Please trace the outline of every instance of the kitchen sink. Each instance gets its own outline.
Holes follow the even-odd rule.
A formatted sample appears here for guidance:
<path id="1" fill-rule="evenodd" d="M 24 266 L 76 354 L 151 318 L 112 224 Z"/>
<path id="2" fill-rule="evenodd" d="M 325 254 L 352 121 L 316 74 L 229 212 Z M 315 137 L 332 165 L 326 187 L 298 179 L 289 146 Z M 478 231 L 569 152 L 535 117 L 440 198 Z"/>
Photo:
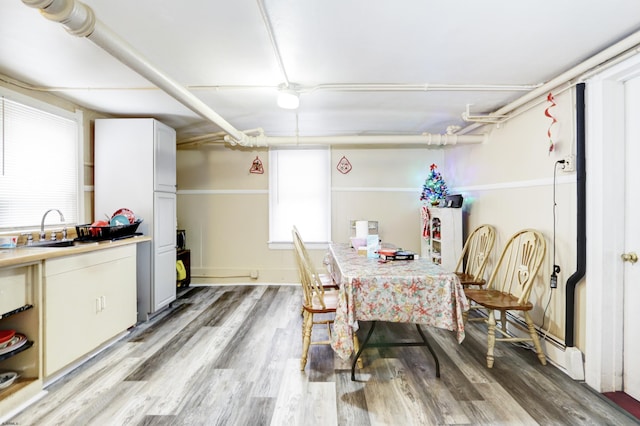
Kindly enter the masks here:
<path id="1" fill-rule="evenodd" d="M 67 247 L 87 245 L 98 244 L 97 242 L 86 242 L 74 240 L 68 240 L 46 241 L 35 241 L 28 245 L 23 246 L 21 247 L 34 248 L 62 248 Z"/>

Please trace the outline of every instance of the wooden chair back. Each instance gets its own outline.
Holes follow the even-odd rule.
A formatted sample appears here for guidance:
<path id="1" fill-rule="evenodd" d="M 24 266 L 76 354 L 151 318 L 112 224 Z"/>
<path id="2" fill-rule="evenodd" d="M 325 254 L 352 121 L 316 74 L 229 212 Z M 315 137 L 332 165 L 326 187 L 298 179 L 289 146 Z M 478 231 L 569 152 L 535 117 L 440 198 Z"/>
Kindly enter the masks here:
<path id="1" fill-rule="evenodd" d="M 319 276 L 312 263 L 301 236 L 294 225 L 292 233 L 293 240 L 301 282 L 303 288 L 304 302 L 304 306 L 310 309 L 318 309 L 322 310 L 327 309 L 324 299 L 325 289 Z"/>
<path id="2" fill-rule="evenodd" d="M 332 276 L 327 273 L 318 272 L 315 268 L 305 244 L 298 230 L 294 225 L 292 229 L 293 234 L 294 238 L 299 244 L 296 250 L 296 255 L 303 257 L 318 276 L 324 288 L 328 289 L 332 288 L 337 289 L 338 285 L 334 282 Z"/>
<path id="3" fill-rule="evenodd" d="M 296 256 L 301 256 L 306 260 L 310 261 L 310 257 L 303 240 L 295 224 L 292 228 L 292 232 L 293 240 L 296 251 Z"/>
<path id="4" fill-rule="evenodd" d="M 484 285 L 485 281 L 484 278 L 485 270 L 495 242 L 495 229 L 490 225 L 485 224 L 478 227 L 468 236 L 456 266 L 455 271 L 464 286 L 473 285 Z"/>
<path id="5" fill-rule="evenodd" d="M 546 242 L 543 235 L 539 231 L 531 229 L 524 229 L 514 234 L 506 244 L 496 264 L 488 281 L 488 288 L 516 296 L 519 304 L 524 305 L 528 303 L 535 278 L 546 254 Z"/>
<path id="6" fill-rule="evenodd" d="M 338 291 L 334 289 L 327 289 L 323 283 L 321 277 L 314 268 L 303 241 L 296 227 L 294 226 L 292 232 L 295 251 L 303 292 L 303 301 L 302 312 L 303 318 L 302 341 L 303 341 L 300 365 L 301 371 L 304 371 L 307 361 L 309 349 L 309 345 L 326 345 L 331 344 L 331 326 L 338 301 Z M 317 325 L 325 325 L 327 333 L 327 339 L 312 341 L 311 337 L 313 328 Z M 317 319 L 314 316 L 319 313 L 321 318 Z M 330 318 L 322 314 L 329 314 Z M 354 346 L 356 341 L 354 337 Z"/>
<path id="7" fill-rule="evenodd" d="M 488 319 L 478 318 L 473 318 L 487 323 L 487 367 L 492 368 L 494 363 L 494 347 L 496 341 L 512 342 L 532 342 L 541 364 L 546 365 L 546 357 L 541 346 L 533 321 L 529 313 L 533 308 L 533 304 L 529 300 L 535 280 L 546 253 L 546 242 L 543 235 L 538 231 L 530 229 L 524 229 L 514 234 L 506 244 L 489 278 L 487 289 L 475 289 L 465 288 L 465 294 L 469 300 L 475 303 L 471 308 L 486 310 Z M 509 318 L 508 311 L 518 311 L 523 316 L 526 326 L 522 325 L 518 322 Z M 521 336 L 511 335 L 508 324 L 528 334 Z M 468 312 L 464 312 L 465 320 L 471 321 Z M 495 312 L 500 312 L 499 318 Z M 499 321 L 500 327 L 496 327 Z"/>

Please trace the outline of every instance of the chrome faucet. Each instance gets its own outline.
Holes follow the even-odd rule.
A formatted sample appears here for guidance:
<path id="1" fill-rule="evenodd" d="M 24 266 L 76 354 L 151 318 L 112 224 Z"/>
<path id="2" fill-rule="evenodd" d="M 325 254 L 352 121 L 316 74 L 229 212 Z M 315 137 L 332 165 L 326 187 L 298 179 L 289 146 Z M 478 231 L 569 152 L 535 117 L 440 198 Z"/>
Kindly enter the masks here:
<path id="1" fill-rule="evenodd" d="M 41 223 L 41 227 L 39 236 L 41 241 L 44 241 L 46 238 L 46 234 L 44 230 L 44 225 L 45 219 L 48 213 L 52 211 L 57 211 L 60 216 L 60 221 L 64 223 L 65 220 L 63 215 L 61 211 L 57 209 L 50 209 L 44 213 Z"/>

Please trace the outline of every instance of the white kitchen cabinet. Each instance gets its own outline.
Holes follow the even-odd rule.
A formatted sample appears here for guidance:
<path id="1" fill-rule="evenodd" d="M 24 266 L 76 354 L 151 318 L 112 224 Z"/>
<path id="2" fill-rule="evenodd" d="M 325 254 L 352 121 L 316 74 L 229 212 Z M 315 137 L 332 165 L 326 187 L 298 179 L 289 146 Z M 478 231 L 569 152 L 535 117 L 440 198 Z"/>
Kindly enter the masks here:
<path id="1" fill-rule="evenodd" d="M 176 223 L 176 195 L 171 193 L 156 192 L 155 197 L 155 202 L 158 219 L 155 223 L 156 228 L 154 230 L 155 255 L 153 276 L 156 280 L 153 290 L 153 313 L 166 306 L 176 298 L 176 226 L 168 227 L 162 225 L 166 223 Z"/>
<path id="2" fill-rule="evenodd" d="M 138 244 L 138 321 L 146 321 L 152 315 L 176 299 L 175 269 L 176 257 L 176 141 L 175 130 L 154 119 L 97 119 L 95 123 L 95 174 L 94 191 L 96 220 L 108 215 L 120 208 L 128 208 L 144 220 L 137 231 L 152 237 L 151 243 Z"/>
<path id="3" fill-rule="evenodd" d="M 462 218 L 462 208 L 447 208 L 429 207 L 428 232 L 428 239 L 423 236 L 421 244 L 421 256 L 427 258 L 440 265 L 447 271 L 452 271 L 455 269 L 457 262 L 462 250 L 463 241 Z"/>
<path id="4" fill-rule="evenodd" d="M 154 165 L 153 169 L 154 175 L 154 191 L 175 193 L 176 189 L 176 135 L 175 130 L 154 120 L 154 129 L 155 133 L 154 142 Z"/>
<path id="5" fill-rule="evenodd" d="M 136 324 L 136 245 L 127 245 L 98 251 L 54 259 L 44 260 L 44 331 L 44 376 L 48 377 L 94 350 L 109 340 Z"/>

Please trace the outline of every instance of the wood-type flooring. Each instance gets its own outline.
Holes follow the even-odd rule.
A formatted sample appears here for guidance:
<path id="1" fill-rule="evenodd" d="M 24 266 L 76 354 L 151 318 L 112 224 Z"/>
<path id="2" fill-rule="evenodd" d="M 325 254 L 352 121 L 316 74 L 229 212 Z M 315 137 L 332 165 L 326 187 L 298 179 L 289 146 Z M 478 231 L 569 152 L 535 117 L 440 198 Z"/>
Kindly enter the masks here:
<path id="1" fill-rule="evenodd" d="M 12 425 L 299 425 L 442 425 L 473 424 L 496 425 L 621 425 L 638 424 L 635 419 L 583 384 L 573 380 L 551 365 L 542 366 L 532 351 L 504 343 L 496 343 L 494 369 L 487 369 L 485 364 L 486 336 L 480 323 L 469 324 L 463 344 L 458 344 L 453 332 L 423 327 L 441 362 L 441 378 L 436 378 L 433 358 L 424 347 L 370 348 L 363 352 L 364 369 L 356 371 L 356 382 L 351 381 L 350 362 L 339 359 L 328 346 L 312 346 L 305 372 L 299 370 L 301 347 L 301 289 L 297 286 L 237 286 L 191 287 L 168 309 L 150 321 L 136 326 L 129 334 L 62 378 L 47 387 L 47 395 L 5 423 Z M 414 339 L 418 337 L 413 325 L 379 323 L 371 339 Z M 360 333 L 365 334 L 371 324 L 362 322 Z"/>

